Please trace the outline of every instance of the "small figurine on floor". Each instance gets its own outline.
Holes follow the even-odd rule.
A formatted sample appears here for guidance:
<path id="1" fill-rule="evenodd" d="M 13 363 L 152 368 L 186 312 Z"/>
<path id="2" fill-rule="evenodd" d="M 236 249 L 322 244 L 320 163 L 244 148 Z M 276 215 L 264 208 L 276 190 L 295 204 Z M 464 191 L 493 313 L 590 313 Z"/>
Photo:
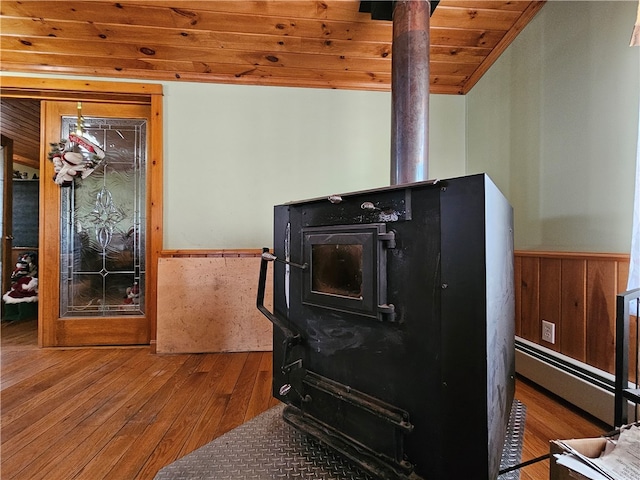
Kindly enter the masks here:
<path id="1" fill-rule="evenodd" d="M 26 275 L 20 277 L 11 285 L 11 289 L 3 295 L 3 301 L 7 304 L 14 304 L 26 302 L 38 302 L 38 278 Z"/>
<path id="2" fill-rule="evenodd" d="M 37 254 L 34 252 L 25 252 L 18 257 L 15 267 L 11 275 L 11 282 L 15 281 L 22 277 L 26 276 L 33 277 L 37 277 Z"/>
<path id="3" fill-rule="evenodd" d="M 13 306 L 17 317 L 19 318 L 20 304 L 24 306 L 38 302 L 38 278 L 37 253 L 29 251 L 24 253 L 19 256 L 16 262 L 15 267 L 11 275 L 11 285 L 10 290 L 1 297 L 5 304 Z M 5 317 L 12 317 L 11 312 L 5 310 Z M 33 310 L 34 305 L 30 305 L 30 309 Z"/>

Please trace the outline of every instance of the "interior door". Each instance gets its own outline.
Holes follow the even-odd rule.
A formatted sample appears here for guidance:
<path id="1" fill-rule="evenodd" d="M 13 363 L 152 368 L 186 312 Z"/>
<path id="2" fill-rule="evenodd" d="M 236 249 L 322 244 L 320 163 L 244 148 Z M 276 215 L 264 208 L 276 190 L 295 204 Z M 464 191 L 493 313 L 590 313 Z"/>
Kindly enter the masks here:
<path id="1" fill-rule="evenodd" d="M 13 164 L 13 140 L 3 135 L 1 136 L 2 156 L 2 166 L 0 170 L 2 189 L 2 193 L 0 196 L 2 203 L 2 226 L 0 229 L 1 236 L 0 249 L 1 278 L 0 285 L 1 290 L 0 295 L 6 293 L 10 288 L 10 277 L 13 266 L 12 261 L 12 186 Z M 4 303 L 2 303 L 3 312 L 4 314 Z"/>
<path id="2" fill-rule="evenodd" d="M 54 182 L 54 178 L 59 178 L 52 162 L 44 157 L 41 164 L 40 287 L 40 341 L 43 346 L 119 345 L 148 344 L 150 340 L 149 301 L 147 277 L 148 198 L 147 152 L 150 141 L 150 107 L 146 105 L 103 103 L 52 102 L 44 100 L 42 113 L 45 144 L 59 143 L 59 150 L 82 154 L 83 161 L 92 160 L 98 164 L 88 175 L 75 176 L 72 181 Z M 86 144 L 97 146 L 105 155 L 92 155 Z"/>

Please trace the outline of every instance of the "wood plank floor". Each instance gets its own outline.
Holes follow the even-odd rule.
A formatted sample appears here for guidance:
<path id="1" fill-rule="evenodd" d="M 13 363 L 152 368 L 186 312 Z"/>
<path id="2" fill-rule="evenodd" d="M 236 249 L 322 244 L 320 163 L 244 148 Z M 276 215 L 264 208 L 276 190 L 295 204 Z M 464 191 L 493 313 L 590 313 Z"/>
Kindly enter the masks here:
<path id="1" fill-rule="evenodd" d="M 276 404 L 270 393 L 272 360 L 270 353 L 151 355 L 148 348 L 39 349 L 36 345 L 36 321 L 2 324 L 1 376 L 0 380 L 1 436 L 0 476 L 3 480 L 136 479 L 152 479 L 159 469 L 239 425 Z M 597 436 L 609 428 L 522 379 L 518 379 L 516 397 L 527 406 L 523 461 L 548 453 L 549 439 Z M 549 461 L 545 460 L 521 469 L 521 480 L 540 480 L 548 478 Z"/>

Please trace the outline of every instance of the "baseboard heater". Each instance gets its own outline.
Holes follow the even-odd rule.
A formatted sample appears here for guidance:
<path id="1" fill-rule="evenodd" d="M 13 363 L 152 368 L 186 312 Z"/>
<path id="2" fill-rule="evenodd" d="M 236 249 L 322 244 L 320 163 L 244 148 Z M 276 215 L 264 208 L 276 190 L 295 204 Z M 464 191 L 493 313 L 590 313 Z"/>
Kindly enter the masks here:
<path id="1" fill-rule="evenodd" d="M 606 372 L 516 336 L 515 346 L 516 350 L 516 373 L 532 381 L 609 425 L 613 425 L 614 405 L 614 376 Z M 634 417 L 630 406 L 630 418 Z"/>

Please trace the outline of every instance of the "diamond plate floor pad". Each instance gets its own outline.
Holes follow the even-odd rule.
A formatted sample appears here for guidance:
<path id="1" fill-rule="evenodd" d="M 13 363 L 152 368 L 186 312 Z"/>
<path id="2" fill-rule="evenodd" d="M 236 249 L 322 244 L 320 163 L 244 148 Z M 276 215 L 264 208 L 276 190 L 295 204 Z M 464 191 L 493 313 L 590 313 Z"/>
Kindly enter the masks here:
<path id="1" fill-rule="evenodd" d="M 154 480 L 240 480 L 244 479 L 267 480 L 282 478 L 290 479 L 363 480 L 375 480 L 327 447 L 299 432 L 282 419 L 283 404 L 269 410 L 160 470 Z M 526 407 L 518 401 L 514 400 L 501 462 L 501 469 L 517 464 L 521 457 Z M 519 480 L 519 470 L 502 474 L 498 480 Z"/>

